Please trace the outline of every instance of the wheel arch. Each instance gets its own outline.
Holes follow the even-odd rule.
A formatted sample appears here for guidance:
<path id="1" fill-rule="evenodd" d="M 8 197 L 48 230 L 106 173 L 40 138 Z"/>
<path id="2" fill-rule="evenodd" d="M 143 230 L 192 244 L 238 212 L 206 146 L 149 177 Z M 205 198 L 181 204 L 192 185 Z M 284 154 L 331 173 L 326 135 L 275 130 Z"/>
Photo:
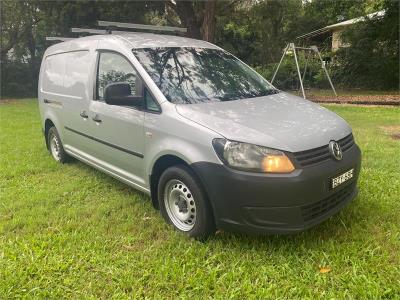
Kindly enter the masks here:
<path id="1" fill-rule="evenodd" d="M 47 139 L 47 135 L 49 132 L 50 128 L 54 126 L 55 128 L 55 126 L 52 120 L 48 119 L 47 118 L 44 122 L 44 137 L 46 142 L 46 146 L 48 150 L 49 148 L 49 141 Z"/>
<path id="2" fill-rule="evenodd" d="M 45 112 L 42 123 L 42 129 L 45 136 L 46 144 L 47 149 L 48 147 L 47 134 L 49 129 L 53 126 L 56 128 L 62 142 L 63 140 L 63 131 L 56 114 L 53 112 L 49 110 Z"/>
<path id="3" fill-rule="evenodd" d="M 49 151 L 48 137 L 47 139 L 49 129 L 54 126 L 55 128 L 55 125 L 51 119 L 47 118 L 45 121 L 44 126 L 44 133 L 46 145 L 46 146 Z"/>
<path id="4" fill-rule="evenodd" d="M 190 168 L 190 165 L 187 160 L 175 154 L 169 153 L 164 153 L 155 159 L 151 167 L 151 171 L 149 175 L 150 193 L 153 206 L 157 209 L 159 209 L 158 200 L 158 183 L 161 175 L 166 169 L 175 165 L 183 164 Z"/>
<path id="5" fill-rule="evenodd" d="M 207 190 L 201 177 L 191 165 L 186 158 L 181 156 L 174 153 L 165 153 L 156 158 L 151 168 L 151 172 L 149 176 L 150 194 L 152 203 L 155 208 L 159 210 L 158 193 L 158 184 L 161 174 L 168 168 L 173 166 L 182 164 L 189 168 L 197 178 L 201 187 L 204 191 L 209 202 L 212 208 L 215 217 L 214 204 L 210 201 Z"/>

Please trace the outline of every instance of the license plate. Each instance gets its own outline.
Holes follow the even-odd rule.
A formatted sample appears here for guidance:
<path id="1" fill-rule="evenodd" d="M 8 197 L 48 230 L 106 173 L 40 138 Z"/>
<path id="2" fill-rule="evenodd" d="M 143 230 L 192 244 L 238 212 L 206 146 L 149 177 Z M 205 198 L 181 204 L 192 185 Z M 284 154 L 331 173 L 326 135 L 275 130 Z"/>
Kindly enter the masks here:
<path id="1" fill-rule="evenodd" d="M 342 184 L 345 182 L 346 182 L 352 178 L 353 178 L 354 174 L 354 168 L 353 168 L 340 175 L 331 179 L 331 188 L 333 189 Z"/>

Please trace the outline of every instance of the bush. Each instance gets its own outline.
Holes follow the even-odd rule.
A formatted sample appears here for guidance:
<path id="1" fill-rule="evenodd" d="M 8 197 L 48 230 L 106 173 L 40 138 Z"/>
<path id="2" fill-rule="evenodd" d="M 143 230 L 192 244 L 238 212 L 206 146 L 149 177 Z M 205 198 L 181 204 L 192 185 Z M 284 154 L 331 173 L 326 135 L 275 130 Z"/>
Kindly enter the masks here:
<path id="1" fill-rule="evenodd" d="M 12 97 L 37 97 L 37 81 L 32 79 L 32 71 L 30 65 L 26 63 L 5 61 L 1 65 L 1 98 Z M 35 70 L 36 74 L 39 70 Z"/>
<path id="2" fill-rule="evenodd" d="M 397 2 L 388 0 L 385 3 L 386 12 L 383 18 L 361 22 L 354 26 L 344 33 L 342 37 L 344 41 L 350 43 L 351 47 L 339 49 L 335 55 L 335 62 L 333 70 L 334 80 L 346 86 L 350 86 L 356 88 L 381 89 L 398 89 L 399 87 L 399 17 L 399 7 Z"/>

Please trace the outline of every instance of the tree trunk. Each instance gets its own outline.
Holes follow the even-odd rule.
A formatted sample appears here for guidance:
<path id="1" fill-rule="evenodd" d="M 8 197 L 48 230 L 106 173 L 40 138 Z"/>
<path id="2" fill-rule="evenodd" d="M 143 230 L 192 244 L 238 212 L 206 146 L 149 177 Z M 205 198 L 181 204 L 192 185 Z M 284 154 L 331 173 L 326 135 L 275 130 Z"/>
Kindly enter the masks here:
<path id="1" fill-rule="evenodd" d="M 214 40 L 215 32 L 216 18 L 215 20 L 216 4 L 216 0 L 208 0 L 205 5 L 205 9 L 203 22 L 202 29 L 202 39 L 207 41 L 209 42 L 213 42 Z"/>
<path id="2" fill-rule="evenodd" d="M 29 53 L 30 57 L 28 61 L 29 61 L 29 66 L 31 79 L 31 83 L 33 84 L 37 82 L 38 78 L 38 65 L 36 53 L 36 42 L 33 34 L 32 29 L 27 32 L 26 37 L 27 46 Z M 35 85 L 31 87 L 34 89 L 37 87 Z"/>
<path id="3" fill-rule="evenodd" d="M 192 2 L 190 1 L 176 1 L 176 7 L 175 5 L 176 11 L 177 13 L 184 26 L 187 27 L 189 37 L 197 39 L 201 39 L 200 26 L 200 24 L 198 20 L 194 11 Z"/>

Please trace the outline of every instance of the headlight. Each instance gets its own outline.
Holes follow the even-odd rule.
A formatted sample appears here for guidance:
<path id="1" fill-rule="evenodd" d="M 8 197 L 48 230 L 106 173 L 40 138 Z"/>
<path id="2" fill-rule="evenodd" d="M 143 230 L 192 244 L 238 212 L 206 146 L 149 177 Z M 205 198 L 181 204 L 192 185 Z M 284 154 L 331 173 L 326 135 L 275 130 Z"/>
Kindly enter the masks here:
<path id="1" fill-rule="evenodd" d="M 289 158 L 281 151 L 251 144 L 244 143 L 222 139 L 213 139 L 213 146 L 220 159 L 228 166 L 237 169 L 247 171 L 273 173 L 290 173 L 295 169 Z"/>

